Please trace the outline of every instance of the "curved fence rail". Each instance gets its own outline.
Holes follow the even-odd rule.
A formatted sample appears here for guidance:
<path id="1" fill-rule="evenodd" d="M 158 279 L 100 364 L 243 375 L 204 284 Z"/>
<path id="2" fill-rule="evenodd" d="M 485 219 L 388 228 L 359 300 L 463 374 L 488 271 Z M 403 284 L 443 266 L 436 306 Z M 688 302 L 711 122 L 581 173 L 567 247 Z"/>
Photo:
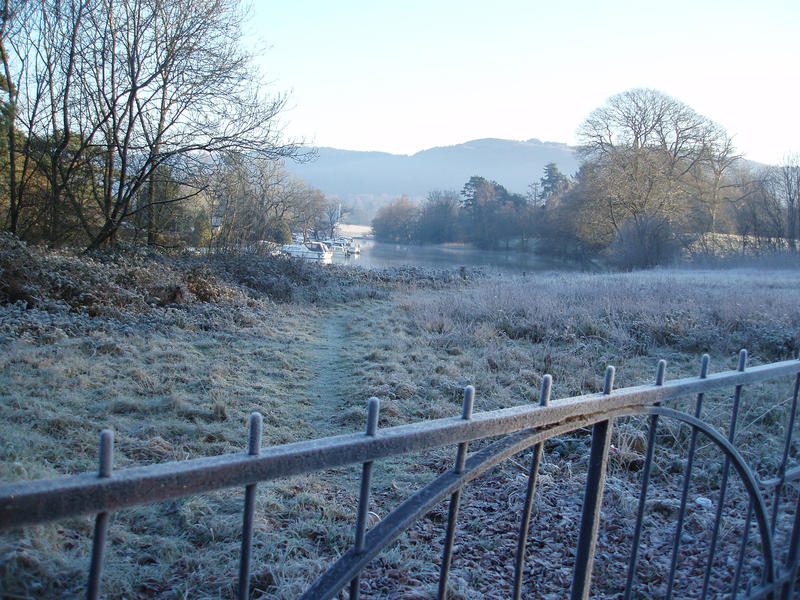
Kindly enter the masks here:
<path id="1" fill-rule="evenodd" d="M 248 598 L 256 487 L 259 482 L 354 464 L 362 464 L 361 486 L 353 546 L 331 565 L 301 597 L 308 599 L 333 598 L 349 585 L 349 598 L 359 598 L 361 574 L 369 562 L 441 501 L 450 502 L 440 567 L 438 598 L 448 598 L 448 580 L 463 486 L 505 460 L 532 448 L 524 507 L 519 523 L 512 595 L 516 600 L 523 594 L 525 560 L 532 507 L 544 442 L 589 426 L 593 429 L 570 595 L 571 599 L 588 598 L 614 420 L 641 414 L 648 418 L 648 436 L 623 598 L 637 597 L 637 566 L 659 424 L 670 420 L 692 428 L 671 549 L 670 571 L 664 575 L 664 596 L 672 599 L 687 508 L 687 499 L 699 440 L 718 449 L 723 458 L 707 563 L 696 597 L 712 597 L 709 587 L 731 476 L 737 476 L 746 493 L 746 520 L 729 598 L 796 598 L 800 550 L 800 468 L 790 462 L 797 449 L 793 436 L 800 384 L 800 360 L 791 360 L 746 369 L 746 351 L 742 351 L 737 370 L 709 375 L 708 357 L 704 355 L 699 377 L 665 381 L 663 360 L 659 365 L 655 384 L 614 390 L 614 367 L 607 368 L 603 393 L 550 401 L 551 377 L 545 375 L 538 404 L 473 414 L 474 388 L 465 388 L 462 416 L 378 430 L 379 400 L 369 401 L 366 433 L 339 436 L 261 449 L 261 416 L 252 414 L 248 452 L 149 466 L 112 470 L 113 434 L 106 430 L 101 435 L 99 473 L 0 485 L 0 531 L 81 515 L 97 515 L 86 597 L 99 598 L 104 547 L 109 511 L 242 485 L 245 491 L 238 597 Z M 769 478 L 758 478 L 735 445 L 743 386 L 793 377 L 782 453 L 777 471 Z M 373 461 L 451 445 L 458 447 L 453 468 L 426 485 L 367 531 Z M 732 390 L 730 423 L 725 434 L 700 418 L 705 393 Z M 743 581 L 743 566 L 753 522 L 762 564 L 758 580 Z M 788 511 L 793 522 L 791 535 L 776 539 L 776 521 L 779 511 Z M 663 403 L 693 397 L 694 414 L 666 407 Z M 490 438 L 498 438 L 470 455 L 469 443 Z M 788 490 L 794 491 L 795 506 L 780 506 Z"/>

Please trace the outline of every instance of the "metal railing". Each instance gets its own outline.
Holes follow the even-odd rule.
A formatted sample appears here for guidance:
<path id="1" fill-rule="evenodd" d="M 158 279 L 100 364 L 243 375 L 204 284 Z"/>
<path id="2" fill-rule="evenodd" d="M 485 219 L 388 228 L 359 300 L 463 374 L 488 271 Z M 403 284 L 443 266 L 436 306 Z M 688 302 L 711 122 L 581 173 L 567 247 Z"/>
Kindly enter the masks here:
<path id="1" fill-rule="evenodd" d="M 752 522 L 757 527 L 762 564 L 760 579 L 747 581 L 744 598 L 792 598 L 796 592 L 800 554 L 800 467 L 790 465 L 800 382 L 800 361 L 795 359 L 746 369 L 746 351 L 741 351 L 738 370 L 709 375 L 708 357 L 704 355 L 699 377 L 664 381 L 665 361 L 660 361 L 655 384 L 614 390 L 614 367 L 607 368 L 603 393 L 550 401 L 551 376 L 545 375 L 537 404 L 473 414 L 474 389 L 466 387 L 461 417 L 436 420 L 378 430 L 379 400 L 369 400 L 366 434 L 345 435 L 261 449 L 261 415 L 252 414 L 248 452 L 112 471 L 113 435 L 109 430 L 101 433 L 99 473 L 0 485 L 0 531 L 80 515 L 97 514 L 87 590 L 88 598 L 98 598 L 109 511 L 242 485 L 245 491 L 238 597 L 248 598 L 256 487 L 259 482 L 361 463 L 362 473 L 354 542 L 302 595 L 306 600 L 332 598 L 349 585 L 349 598 L 359 598 L 361 573 L 370 561 L 439 503 L 449 501 L 449 511 L 440 568 L 438 598 L 446 598 L 462 488 L 494 466 L 529 448 L 533 449 L 517 539 L 512 597 L 519 600 L 523 592 L 525 559 L 534 493 L 545 441 L 590 426 L 593 432 L 570 595 L 571 599 L 588 599 L 613 425 L 616 419 L 640 414 L 648 417 L 648 438 L 623 598 L 634 598 L 641 537 L 659 423 L 670 419 L 692 428 L 671 549 L 670 571 L 665 578 L 665 597 L 672 599 L 694 460 L 700 436 L 724 454 L 707 564 L 698 597 L 709 598 L 709 585 L 732 468 L 747 492 L 748 509 L 729 598 L 736 598 L 740 590 L 744 559 Z M 734 445 L 743 386 L 794 376 L 782 456 L 775 477 L 760 480 Z M 376 460 L 452 445 L 458 446 L 454 467 L 414 493 L 367 532 L 372 466 Z M 704 395 L 721 389 L 733 389 L 731 419 L 726 436 L 700 418 Z M 788 510 L 793 523 L 790 537 L 776 548 L 775 531 L 777 514 Z M 665 402 L 695 397 L 693 414 L 665 407 Z M 781 507 L 781 499 L 789 489 L 798 497 L 795 506 Z M 498 437 L 470 455 L 469 442 Z"/>

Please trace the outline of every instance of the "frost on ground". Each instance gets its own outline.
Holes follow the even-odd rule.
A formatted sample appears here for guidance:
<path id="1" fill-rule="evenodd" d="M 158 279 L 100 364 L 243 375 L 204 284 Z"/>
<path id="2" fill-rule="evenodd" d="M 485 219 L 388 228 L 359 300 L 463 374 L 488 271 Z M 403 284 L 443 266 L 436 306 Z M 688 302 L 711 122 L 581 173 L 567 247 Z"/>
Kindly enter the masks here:
<path id="1" fill-rule="evenodd" d="M 544 373 L 555 375 L 555 398 L 599 390 L 606 364 L 616 364 L 618 387 L 653 381 L 657 360 L 668 359 L 668 377 L 696 376 L 703 351 L 712 354 L 712 372 L 733 368 L 739 348 L 749 348 L 751 364 L 795 357 L 800 346 L 800 275 L 793 271 L 680 272 L 674 271 L 610 275 L 550 274 L 495 280 L 473 273 L 428 272 L 412 269 L 377 272 L 307 265 L 265 255 L 167 257 L 137 247 L 88 255 L 38 250 L 4 235 L 0 249 L 0 480 L 13 481 L 95 470 L 98 432 L 107 426 L 116 430 L 115 468 L 242 451 L 246 446 L 248 414 L 257 409 L 264 417 L 264 446 L 363 429 L 366 399 L 381 398 L 381 427 L 459 414 L 463 386 L 477 386 L 476 411 L 536 401 Z M 112 517 L 103 586 L 105 598 L 229 598 L 234 592 L 238 563 L 242 490 L 231 490 L 117 512 Z M 354 467 L 259 485 L 252 590 L 257 598 L 294 598 L 351 543 L 360 469 Z M 530 456 L 528 451 L 465 488 L 451 577 L 453 598 L 508 598 L 516 532 Z M 533 597 L 563 598 L 571 575 L 589 432 L 579 431 L 546 444 L 527 559 L 525 592 Z M 0 596 L 35 598 L 83 596 L 93 520 L 83 517 L 0 536 Z M 646 421 L 633 418 L 616 423 L 595 574 L 595 598 L 619 598 L 646 441 Z M 664 422 L 659 429 L 659 447 L 637 575 L 636 598 L 661 598 L 689 430 Z M 426 516 L 369 566 L 361 582 L 364 597 L 427 598 L 434 594 L 447 511 L 445 503 Z M 761 475 L 774 472 L 779 460 L 791 384 L 747 390 L 737 443 Z M 692 597 L 707 556 L 710 506 L 716 506 L 721 456 L 707 445 L 700 448 L 677 580 L 682 597 Z M 453 463 L 454 449 L 375 464 L 373 513 L 381 517 Z M 722 543 L 730 547 L 745 529 L 742 492 L 729 493 Z M 707 398 L 704 417 L 725 430 L 732 398 L 726 393 Z M 712 594 L 720 598 L 731 583 L 730 555 L 723 553 L 713 571 Z M 747 556 L 747 577 L 758 576 L 758 537 L 753 530 Z M 780 505 L 794 507 L 798 492 L 787 487 Z M 778 519 L 777 534 L 786 536 L 787 521 Z M 789 463 L 795 464 L 800 450 L 792 444 Z M 690 411 L 693 398 L 677 407 Z"/>

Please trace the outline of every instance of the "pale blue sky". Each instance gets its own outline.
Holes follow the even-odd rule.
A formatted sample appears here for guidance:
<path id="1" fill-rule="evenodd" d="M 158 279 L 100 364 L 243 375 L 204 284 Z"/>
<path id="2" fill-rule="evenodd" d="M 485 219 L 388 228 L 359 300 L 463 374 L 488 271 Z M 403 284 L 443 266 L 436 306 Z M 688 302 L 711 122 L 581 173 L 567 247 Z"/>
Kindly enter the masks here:
<path id="1" fill-rule="evenodd" d="M 613 94 L 635 87 L 653 87 L 668 93 L 727 128 L 746 157 L 763 162 L 779 162 L 786 152 L 800 150 L 800 0 L 705 1 L 562 0 L 420 1 L 365 2 L 344 0 L 267 2 L 255 0 L 250 25 L 261 46 L 252 45 L 274 89 L 290 93 L 289 109 L 284 116 L 287 134 L 321 146 L 411 154 L 423 149 L 487 137 L 576 143 L 575 130 L 588 114 Z"/>

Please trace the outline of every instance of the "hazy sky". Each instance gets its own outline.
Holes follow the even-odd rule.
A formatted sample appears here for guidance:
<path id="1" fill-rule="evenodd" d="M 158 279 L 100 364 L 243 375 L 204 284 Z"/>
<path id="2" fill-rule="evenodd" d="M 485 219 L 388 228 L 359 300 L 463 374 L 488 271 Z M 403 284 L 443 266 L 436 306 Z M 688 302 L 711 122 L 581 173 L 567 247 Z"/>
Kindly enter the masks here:
<path id="1" fill-rule="evenodd" d="M 410 154 L 429 147 L 455 144 L 484 137 L 576 143 L 575 132 L 582 120 L 611 95 L 636 87 L 654 87 L 673 96 L 725 127 L 748 159 L 777 164 L 787 151 L 800 151 L 800 0 L 661 0 L 605 0 L 381 1 L 316 0 L 272 2 L 255 0 L 250 25 L 263 46 L 255 52 L 274 89 L 290 93 L 289 110 L 285 113 L 286 133 L 320 146 Z"/>

